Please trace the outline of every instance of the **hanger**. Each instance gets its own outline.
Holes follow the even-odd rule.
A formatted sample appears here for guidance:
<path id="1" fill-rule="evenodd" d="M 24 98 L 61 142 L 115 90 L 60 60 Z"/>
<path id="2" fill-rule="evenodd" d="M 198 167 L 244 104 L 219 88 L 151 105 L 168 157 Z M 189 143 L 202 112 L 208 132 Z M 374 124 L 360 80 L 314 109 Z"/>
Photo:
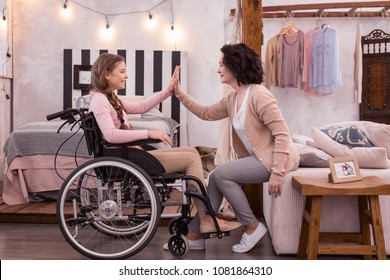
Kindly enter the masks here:
<path id="1" fill-rule="evenodd" d="M 293 22 L 289 24 L 286 29 L 282 32 L 281 31 L 281 35 L 286 36 L 296 36 L 298 35 L 298 31 L 300 31 L 300 28 L 296 26 L 294 22 Z"/>

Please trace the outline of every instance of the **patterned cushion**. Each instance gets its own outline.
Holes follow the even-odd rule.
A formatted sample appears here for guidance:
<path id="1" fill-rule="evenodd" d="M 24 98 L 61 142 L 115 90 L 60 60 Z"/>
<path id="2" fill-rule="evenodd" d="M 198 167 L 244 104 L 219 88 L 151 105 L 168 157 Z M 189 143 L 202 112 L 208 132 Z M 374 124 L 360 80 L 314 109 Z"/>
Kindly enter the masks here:
<path id="1" fill-rule="evenodd" d="M 333 157 L 352 156 L 356 157 L 359 167 L 364 168 L 390 168 L 390 160 L 388 160 L 385 148 L 381 147 L 358 147 L 350 148 L 333 140 L 320 130 L 312 126 L 313 146 L 317 148 L 322 150 Z"/>
<path id="2" fill-rule="evenodd" d="M 339 143 L 347 146 L 351 148 L 356 147 L 373 147 L 373 145 L 364 133 L 359 130 L 355 125 L 350 126 L 342 128 L 322 128 L 321 131 L 328 135 L 331 138 L 335 141 Z"/>
<path id="3" fill-rule="evenodd" d="M 89 109 L 90 103 L 92 96 L 93 95 L 89 94 L 87 95 L 81 96 L 76 99 L 76 108 L 79 109 L 84 108 Z"/>

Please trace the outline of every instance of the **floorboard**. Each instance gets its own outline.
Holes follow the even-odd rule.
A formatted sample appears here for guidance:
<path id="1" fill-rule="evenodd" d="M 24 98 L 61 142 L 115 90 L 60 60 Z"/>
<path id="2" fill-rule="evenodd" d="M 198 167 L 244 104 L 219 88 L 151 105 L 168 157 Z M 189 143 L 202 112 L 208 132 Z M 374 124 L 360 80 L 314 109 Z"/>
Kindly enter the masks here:
<path id="1" fill-rule="evenodd" d="M 0 260 L 72 260 L 87 259 L 71 247 L 65 240 L 56 222 L 55 213 L 55 202 L 29 203 L 11 206 L 4 204 L 2 197 L 2 186 L 0 182 Z M 221 239 L 215 238 L 206 240 L 206 251 L 191 251 L 183 258 L 186 260 L 296 260 L 296 255 L 276 255 L 273 248 L 270 236 L 268 233 L 262 239 L 250 252 L 243 254 L 236 254 L 231 251 L 231 246 L 239 242 L 243 231 L 242 227 L 227 237 Z M 167 225 L 170 220 L 163 220 L 160 225 L 156 234 L 150 243 L 140 252 L 131 258 L 137 260 L 172 260 L 176 258 L 166 251 L 162 250 L 162 245 L 167 242 L 170 236 Z M 341 260 L 344 259 L 362 259 L 358 256 L 328 256 L 319 256 L 319 259 Z M 172 208 L 168 211 L 178 211 L 178 208 Z"/>

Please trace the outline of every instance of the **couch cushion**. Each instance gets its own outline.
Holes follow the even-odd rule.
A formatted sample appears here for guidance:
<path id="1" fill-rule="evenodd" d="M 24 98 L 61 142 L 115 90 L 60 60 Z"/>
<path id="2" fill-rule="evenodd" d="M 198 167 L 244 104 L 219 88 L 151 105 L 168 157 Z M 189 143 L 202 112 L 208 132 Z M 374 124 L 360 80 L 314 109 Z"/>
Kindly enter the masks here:
<path id="1" fill-rule="evenodd" d="M 349 148 L 345 145 L 339 143 L 333 140 L 320 130 L 314 127 L 312 129 L 313 143 L 312 145 L 317 148 L 322 150 L 330 155 L 334 157 L 351 156 L 355 156 L 358 162 L 360 168 L 389 168 L 390 162 L 387 157 L 387 151 L 382 147 L 359 147 Z"/>
<path id="2" fill-rule="evenodd" d="M 351 148 L 354 147 L 373 147 L 373 145 L 369 140 L 366 135 L 359 130 L 356 126 L 357 125 L 351 125 L 351 126 L 336 128 L 322 128 L 321 131 L 328 135 L 331 138 L 335 141 L 341 144 L 346 145 Z"/>
<path id="3" fill-rule="evenodd" d="M 294 143 L 297 143 L 307 145 L 308 140 L 309 141 L 313 141 L 313 139 L 312 138 L 305 135 L 299 134 L 292 134 L 292 138 Z"/>
<path id="4" fill-rule="evenodd" d="M 298 143 L 294 143 L 300 155 L 300 161 L 299 166 L 302 167 L 329 167 L 329 163 L 328 160 L 333 157 L 331 156 L 325 152 L 317 148 Z"/>

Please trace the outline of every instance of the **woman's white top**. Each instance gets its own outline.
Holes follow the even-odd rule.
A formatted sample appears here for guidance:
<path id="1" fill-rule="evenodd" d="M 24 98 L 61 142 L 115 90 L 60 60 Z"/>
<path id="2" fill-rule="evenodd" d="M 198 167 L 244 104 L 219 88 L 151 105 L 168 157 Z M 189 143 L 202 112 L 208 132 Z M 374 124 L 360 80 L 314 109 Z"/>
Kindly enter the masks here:
<path id="1" fill-rule="evenodd" d="M 246 148 L 248 152 L 252 155 L 254 155 L 254 152 L 246 134 L 244 126 L 246 113 L 247 109 L 247 104 L 248 98 L 250 91 L 250 86 L 249 86 L 246 91 L 246 92 L 240 108 L 241 109 L 237 110 L 238 103 L 237 105 L 237 99 L 235 100 L 234 111 L 233 122 L 233 126 L 238 136 Z"/>

